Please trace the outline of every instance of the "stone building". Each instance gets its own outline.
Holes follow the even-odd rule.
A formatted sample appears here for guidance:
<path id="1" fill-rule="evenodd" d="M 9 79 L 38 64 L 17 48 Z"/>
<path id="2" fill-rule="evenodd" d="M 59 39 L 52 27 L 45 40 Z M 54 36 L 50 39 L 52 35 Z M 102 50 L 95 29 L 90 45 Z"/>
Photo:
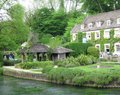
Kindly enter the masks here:
<path id="1" fill-rule="evenodd" d="M 95 47 L 99 49 L 102 52 L 108 53 L 112 52 L 113 54 L 118 56 L 119 54 L 120 56 L 120 10 L 117 10 L 113 11 L 107 12 L 96 14 L 98 15 L 94 15 L 86 17 L 83 21 L 83 23 L 75 25 L 71 31 L 71 35 L 72 37 L 71 41 L 75 41 L 77 38 L 77 34 L 80 32 L 85 33 L 86 36 L 85 37 L 87 41 L 87 42 L 91 42 L 94 43 Z"/>

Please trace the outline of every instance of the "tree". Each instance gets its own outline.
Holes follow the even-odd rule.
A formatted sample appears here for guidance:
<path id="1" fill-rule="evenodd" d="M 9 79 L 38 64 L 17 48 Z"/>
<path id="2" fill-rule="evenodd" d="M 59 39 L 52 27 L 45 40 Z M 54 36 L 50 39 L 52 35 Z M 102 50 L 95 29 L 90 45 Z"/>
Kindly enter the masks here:
<path id="1" fill-rule="evenodd" d="M 65 41 L 63 42 L 70 42 L 71 37 L 70 32 L 75 25 L 76 24 L 78 24 L 82 23 L 83 19 L 84 21 L 85 16 L 81 11 L 79 14 L 79 11 L 77 11 L 75 12 L 70 14 L 73 16 L 69 17 L 69 21 L 67 22 L 68 24 L 65 31 L 64 35 L 64 39 Z M 77 12 L 77 14 L 75 13 Z"/>
<path id="2" fill-rule="evenodd" d="M 120 9 L 120 5 L 119 7 L 120 3 L 120 0 L 80 0 L 81 2 L 82 4 L 83 2 L 82 9 L 83 11 L 91 14 L 105 12 L 111 11 L 115 10 Z"/>
<path id="3" fill-rule="evenodd" d="M 17 49 L 20 44 L 27 40 L 27 37 L 29 29 L 25 24 L 23 17 L 24 19 L 24 10 L 22 6 L 18 4 L 13 6 L 8 10 L 8 13 L 11 19 L 6 21 L 1 22 L 0 25 L 0 50 L 13 50 Z"/>
<path id="4" fill-rule="evenodd" d="M 42 35 L 40 34 L 51 34 L 52 36 L 63 35 L 63 34 L 65 30 L 65 28 L 67 24 L 67 19 L 68 21 L 66 13 L 62 11 L 55 11 L 47 8 L 43 8 L 41 9 L 37 9 L 33 15 L 31 19 L 34 19 L 31 21 L 33 21 L 31 25 L 33 31 L 39 33 L 40 35 L 40 39 Z"/>

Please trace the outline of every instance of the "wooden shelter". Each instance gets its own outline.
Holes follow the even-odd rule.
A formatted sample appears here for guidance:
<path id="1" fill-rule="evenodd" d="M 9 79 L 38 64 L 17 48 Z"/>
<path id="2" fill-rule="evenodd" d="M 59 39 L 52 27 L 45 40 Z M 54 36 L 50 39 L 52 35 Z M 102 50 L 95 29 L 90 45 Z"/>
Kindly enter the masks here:
<path id="1" fill-rule="evenodd" d="M 31 46 L 28 51 L 28 53 L 33 55 L 33 59 L 36 59 L 38 61 L 46 60 L 48 51 L 49 49 L 49 47 L 45 45 L 41 44 L 36 44 L 32 46 Z"/>
<path id="2" fill-rule="evenodd" d="M 70 52 L 73 52 L 73 50 L 62 47 L 58 47 L 54 49 L 53 48 L 52 55 L 52 59 L 53 61 L 60 60 L 67 58 L 69 56 Z"/>
<path id="3" fill-rule="evenodd" d="M 22 56 L 22 60 L 26 60 L 30 59 L 31 56 L 31 60 L 35 61 L 33 60 L 39 61 L 43 61 L 47 59 L 47 57 L 48 59 L 47 54 L 49 50 L 49 47 L 45 45 L 41 44 L 35 44 L 30 47 L 31 48 L 25 49 L 27 48 L 20 49 L 20 52 Z"/>

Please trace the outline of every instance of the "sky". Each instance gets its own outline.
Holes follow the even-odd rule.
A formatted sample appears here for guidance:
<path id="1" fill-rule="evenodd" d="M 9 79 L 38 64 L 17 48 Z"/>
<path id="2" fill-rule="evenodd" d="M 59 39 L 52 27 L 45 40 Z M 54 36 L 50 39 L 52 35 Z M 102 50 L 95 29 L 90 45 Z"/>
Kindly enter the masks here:
<path id="1" fill-rule="evenodd" d="M 20 4 L 24 6 L 26 10 L 26 11 L 32 9 L 35 3 L 34 4 L 34 0 L 18 0 Z"/>

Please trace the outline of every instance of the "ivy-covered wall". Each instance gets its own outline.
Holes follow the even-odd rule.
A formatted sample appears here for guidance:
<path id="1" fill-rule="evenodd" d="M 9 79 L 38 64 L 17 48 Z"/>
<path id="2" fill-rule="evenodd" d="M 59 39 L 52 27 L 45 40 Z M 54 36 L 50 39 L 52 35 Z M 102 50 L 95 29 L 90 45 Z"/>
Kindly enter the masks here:
<path id="1" fill-rule="evenodd" d="M 104 52 L 104 44 L 105 44 L 109 43 L 110 45 L 110 52 L 114 52 L 114 43 L 119 42 L 120 42 L 120 38 L 114 38 L 114 29 L 111 29 L 110 32 L 110 38 L 104 38 L 104 30 L 101 30 L 100 33 L 100 39 L 95 40 L 95 32 L 91 32 L 91 40 L 87 41 L 90 43 L 95 46 L 95 44 L 100 44 L 100 48 L 101 52 Z M 83 37 L 87 34 L 86 33 L 80 34 L 82 33 L 79 34 L 78 32 L 78 36 L 77 41 L 80 41 L 81 42 Z"/>

